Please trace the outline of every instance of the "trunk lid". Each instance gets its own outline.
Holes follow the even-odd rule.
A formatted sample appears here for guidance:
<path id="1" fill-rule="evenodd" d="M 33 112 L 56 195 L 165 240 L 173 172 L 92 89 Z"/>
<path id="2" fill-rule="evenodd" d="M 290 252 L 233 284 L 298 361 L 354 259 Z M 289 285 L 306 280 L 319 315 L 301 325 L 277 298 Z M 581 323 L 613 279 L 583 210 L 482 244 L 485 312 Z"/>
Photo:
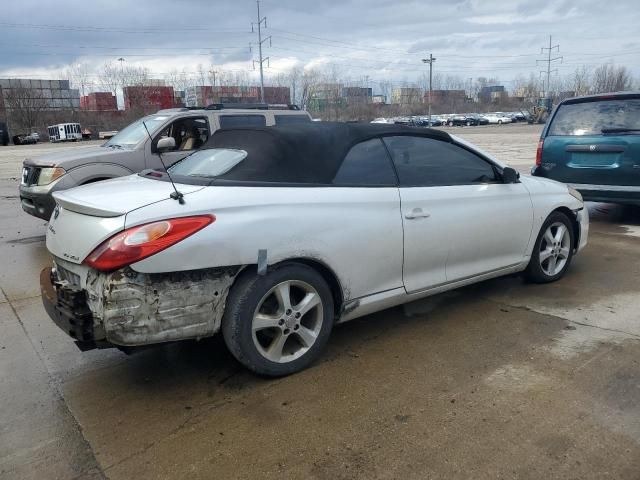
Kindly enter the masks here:
<path id="1" fill-rule="evenodd" d="M 54 192 L 53 196 L 58 204 L 67 210 L 86 215 L 100 217 L 118 217 L 138 208 L 167 199 L 174 191 L 170 182 L 147 179 L 137 174 L 90 184 L 64 191 Z M 202 189 L 201 185 L 186 185 L 180 184 L 178 188 L 180 192 L 186 195 Z"/>
<path id="2" fill-rule="evenodd" d="M 549 136 L 545 138 L 541 162 L 549 166 L 550 178 L 568 183 L 608 185 L 640 185 L 640 135 L 590 135 L 588 136 Z"/>
<path id="3" fill-rule="evenodd" d="M 126 215 L 132 211 L 159 202 L 166 201 L 173 190 L 172 183 L 141 178 L 138 174 L 91 184 L 65 191 L 57 192 L 53 194 L 57 204 L 48 226 L 46 244 L 49 251 L 55 256 L 76 264 L 80 263 L 103 241 L 125 228 Z M 186 196 L 203 188 L 197 185 L 185 185 L 179 184 L 177 189 Z"/>

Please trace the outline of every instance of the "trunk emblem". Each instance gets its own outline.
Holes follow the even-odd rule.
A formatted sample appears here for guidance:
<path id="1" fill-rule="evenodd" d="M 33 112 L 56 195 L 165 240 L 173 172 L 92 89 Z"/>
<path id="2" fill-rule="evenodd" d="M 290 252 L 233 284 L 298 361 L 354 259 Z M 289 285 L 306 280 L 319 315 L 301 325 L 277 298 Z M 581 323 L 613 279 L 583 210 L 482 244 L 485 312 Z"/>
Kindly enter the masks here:
<path id="1" fill-rule="evenodd" d="M 596 145 L 590 145 L 589 149 L 591 150 L 589 151 L 595 151 L 597 147 Z"/>
<path id="2" fill-rule="evenodd" d="M 58 218 L 60 211 L 59 205 L 57 203 L 54 209 L 53 216 L 53 218 L 54 220 Z"/>

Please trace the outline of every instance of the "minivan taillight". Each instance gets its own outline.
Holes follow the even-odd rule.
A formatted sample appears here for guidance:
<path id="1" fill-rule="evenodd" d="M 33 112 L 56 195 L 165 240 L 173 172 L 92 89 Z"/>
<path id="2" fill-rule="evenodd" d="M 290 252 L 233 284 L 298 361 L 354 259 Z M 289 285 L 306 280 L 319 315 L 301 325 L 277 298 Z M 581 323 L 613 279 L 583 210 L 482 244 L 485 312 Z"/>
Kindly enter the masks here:
<path id="1" fill-rule="evenodd" d="M 215 221 L 215 216 L 211 215 L 184 217 L 164 220 L 137 226 L 125 230 L 111 237 L 98 246 L 82 263 L 101 271 L 112 271 L 137 262 L 155 254 L 187 238 Z"/>
<path id="2" fill-rule="evenodd" d="M 540 139 L 538 145 L 536 155 L 536 160 L 535 162 L 536 166 L 540 166 L 542 162 L 542 155 L 544 143 L 544 139 Z"/>

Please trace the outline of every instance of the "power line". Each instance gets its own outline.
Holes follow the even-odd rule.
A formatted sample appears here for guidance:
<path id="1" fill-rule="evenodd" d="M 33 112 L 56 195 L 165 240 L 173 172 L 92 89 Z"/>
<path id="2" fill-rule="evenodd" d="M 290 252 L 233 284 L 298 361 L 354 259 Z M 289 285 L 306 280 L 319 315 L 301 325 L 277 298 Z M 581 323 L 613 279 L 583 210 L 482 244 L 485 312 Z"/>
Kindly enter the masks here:
<path id="1" fill-rule="evenodd" d="M 11 28 L 22 28 L 67 31 L 90 32 L 121 33 L 129 33 L 154 34 L 161 33 L 166 35 L 167 31 L 180 32 L 185 32 L 202 31 L 208 34 L 240 34 L 247 35 L 251 32 L 246 31 L 232 30 L 213 30 L 209 27 L 202 27 L 190 26 L 183 28 L 173 26 L 159 27 L 128 28 L 118 27 L 109 27 L 66 25 L 40 24 L 20 23 L 0 22 L 0 26 Z"/>

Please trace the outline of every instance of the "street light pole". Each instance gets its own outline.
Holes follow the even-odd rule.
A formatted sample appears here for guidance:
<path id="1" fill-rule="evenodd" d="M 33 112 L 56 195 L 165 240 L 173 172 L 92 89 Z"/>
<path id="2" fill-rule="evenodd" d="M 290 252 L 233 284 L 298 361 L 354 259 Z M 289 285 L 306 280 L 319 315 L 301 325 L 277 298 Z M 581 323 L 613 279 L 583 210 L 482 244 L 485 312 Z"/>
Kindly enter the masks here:
<path id="1" fill-rule="evenodd" d="M 428 58 L 422 59 L 422 63 L 429 64 L 429 80 L 428 103 L 428 119 L 429 127 L 433 126 L 432 125 L 431 120 L 431 115 L 432 93 L 432 76 L 433 62 L 436 60 L 431 53 Z"/>

